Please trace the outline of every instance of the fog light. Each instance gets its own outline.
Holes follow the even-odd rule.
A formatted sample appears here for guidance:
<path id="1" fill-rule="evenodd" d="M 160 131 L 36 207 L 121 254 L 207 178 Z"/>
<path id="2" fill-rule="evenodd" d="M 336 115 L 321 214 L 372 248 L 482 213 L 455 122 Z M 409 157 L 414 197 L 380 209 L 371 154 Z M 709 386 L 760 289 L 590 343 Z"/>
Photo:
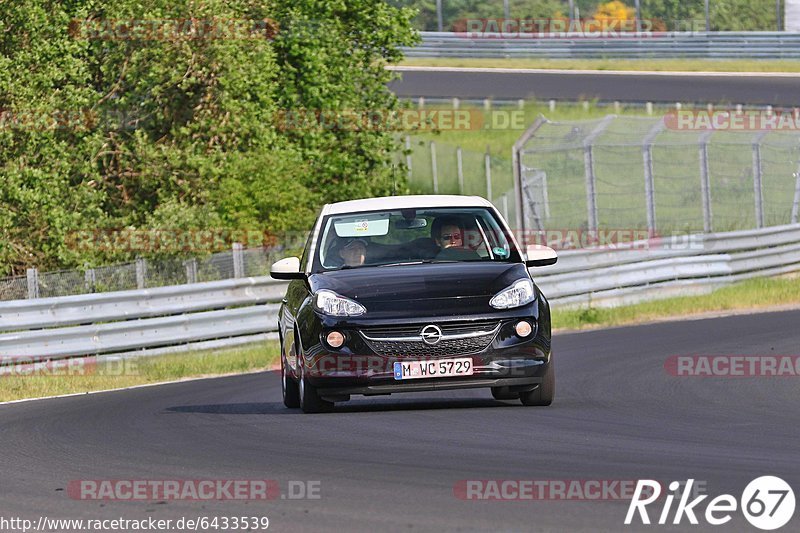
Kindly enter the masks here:
<path id="1" fill-rule="evenodd" d="M 345 339 L 343 334 L 337 331 L 332 331 L 327 335 L 326 340 L 327 344 L 333 348 L 337 348 L 341 347 L 344 343 Z"/>
<path id="2" fill-rule="evenodd" d="M 519 321 L 515 326 L 515 330 L 518 336 L 523 338 L 528 336 L 532 333 L 532 328 L 530 324 L 526 321 Z"/>

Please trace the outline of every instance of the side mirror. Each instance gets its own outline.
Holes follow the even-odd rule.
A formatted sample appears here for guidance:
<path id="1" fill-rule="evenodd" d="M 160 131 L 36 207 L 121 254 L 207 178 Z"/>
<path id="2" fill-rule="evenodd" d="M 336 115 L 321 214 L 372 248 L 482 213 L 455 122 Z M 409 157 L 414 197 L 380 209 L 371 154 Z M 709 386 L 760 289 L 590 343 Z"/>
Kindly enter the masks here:
<path id="1" fill-rule="evenodd" d="M 305 274 L 301 271 L 300 264 L 300 259 L 297 257 L 289 257 L 276 262 L 271 267 L 270 274 L 272 278 L 282 280 L 305 279 Z"/>
<path id="2" fill-rule="evenodd" d="M 537 267 L 553 265 L 557 262 L 558 258 L 556 251 L 549 247 L 541 245 L 528 245 L 526 253 L 527 257 L 525 263 L 527 267 Z"/>

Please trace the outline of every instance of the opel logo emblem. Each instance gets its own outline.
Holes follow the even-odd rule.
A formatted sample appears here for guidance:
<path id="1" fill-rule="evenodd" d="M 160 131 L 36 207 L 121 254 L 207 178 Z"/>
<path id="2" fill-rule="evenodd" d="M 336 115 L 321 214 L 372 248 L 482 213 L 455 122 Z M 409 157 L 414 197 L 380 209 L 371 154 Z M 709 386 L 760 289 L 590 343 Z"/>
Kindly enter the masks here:
<path id="1" fill-rule="evenodd" d="M 422 328 L 421 335 L 423 342 L 429 345 L 434 345 L 438 343 L 441 339 L 442 335 L 442 331 L 438 326 L 434 325 L 429 325 Z"/>

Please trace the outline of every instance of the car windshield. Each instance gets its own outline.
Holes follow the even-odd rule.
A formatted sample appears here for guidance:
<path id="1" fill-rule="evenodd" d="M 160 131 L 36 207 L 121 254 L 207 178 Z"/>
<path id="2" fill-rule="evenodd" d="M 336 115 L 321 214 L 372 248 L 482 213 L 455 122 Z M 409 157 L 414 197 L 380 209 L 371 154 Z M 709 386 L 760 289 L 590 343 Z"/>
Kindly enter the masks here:
<path id="1" fill-rule="evenodd" d="M 386 266 L 402 264 L 473 261 L 519 261 L 519 256 L 500 222 L 490 210 L 485 208 L 425 208 L 381 211 L 329 216 L 322 224 L 315 270 L 321 271 L 372 266 Z"/>

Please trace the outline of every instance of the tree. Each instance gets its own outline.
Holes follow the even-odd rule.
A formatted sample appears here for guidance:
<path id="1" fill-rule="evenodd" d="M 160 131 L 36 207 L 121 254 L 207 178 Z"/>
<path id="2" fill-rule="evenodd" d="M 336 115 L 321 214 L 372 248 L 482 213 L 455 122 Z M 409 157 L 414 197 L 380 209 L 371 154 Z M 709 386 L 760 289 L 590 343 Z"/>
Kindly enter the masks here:
<path id="1" fill-rule="evenodd" d="M 9 0 L 0 14 L 0 113 L 0 186 L 0 271 L 15 273 L 30 265 L 42 268 L 72 267 L 132 257 L 127 250 L 89 252 L 72 247 L 70 237 L 75 231 L 102 228 L 198 229 L 211 228 L 282 230 L 307 229 L 321 202 L 388 193 L 396 182 L 402 188 L 403 173 L 389 165 L 396 146 L 393 133 L 382 128 L 351 131 L 319 129 L 287 130 L 277 127 L 285 110 L 396 109 L 397 101 L 385 86 L 390 75 L 382 66 L 400 58 L 399 46 L 414 44 L 410 10 L 396 9 L 380 0 L 273 1 L 247 0 L 153 0 L 145 5 L 135 0 Z M 220 31 L 235 22 L 243 33 Z M 278 33 L 266 31 L 273 20 L 279 24 Z"/>

